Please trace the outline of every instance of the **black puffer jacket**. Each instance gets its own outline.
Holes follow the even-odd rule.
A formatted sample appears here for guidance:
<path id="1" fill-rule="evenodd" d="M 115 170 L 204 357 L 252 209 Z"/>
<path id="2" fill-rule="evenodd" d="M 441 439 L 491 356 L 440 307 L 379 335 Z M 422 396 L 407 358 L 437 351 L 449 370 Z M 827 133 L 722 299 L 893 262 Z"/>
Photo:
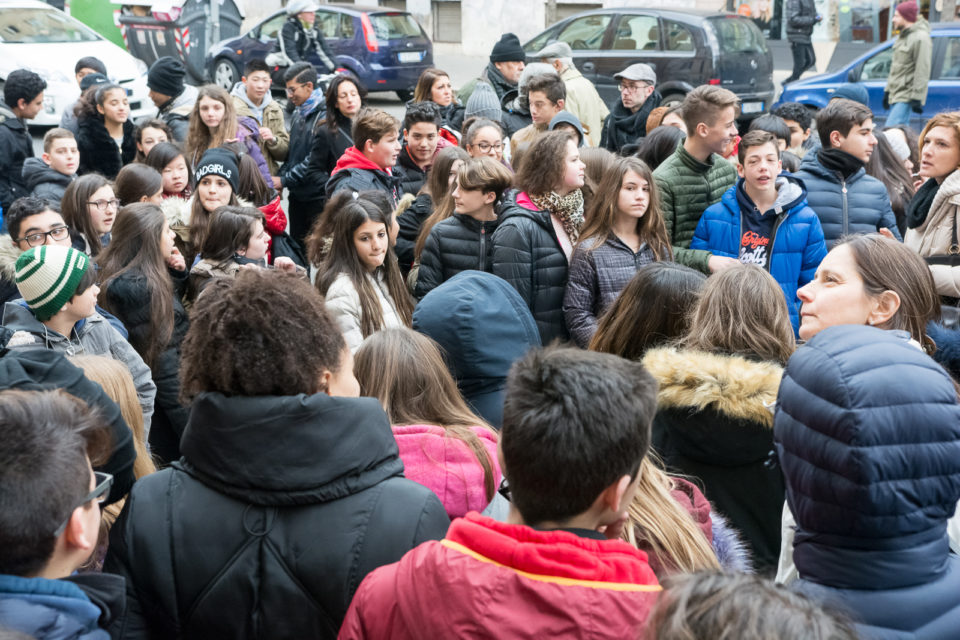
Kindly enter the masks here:
<path id="1" fill-rule="evenodd" d="M 179 442 L 187 421 L 188 411 L 179 401 L 180 387 L 179 367 L 180 359 L 180 346 L 189 326 L 188 318 L 180 299 L 187 282 L 187 273 L 170 272 L 174 280 L 174 327 L 170 342 L 151 367 L 154 382 L 157 388 L 156 398 L 149 439 L 153 454 L 163 462 L 169 462 L 180 458 Z M 151 310 L 150 297 L 146 288 L 144 276 L 138 273 L 128 272 L 112 280 L 101 295 L 104 306 L 122 322 L 129 332 L 129 342 L 142 357 L 145 353 L 149 338 L 149 325 Z"/>
<path id="2" fill-rule="evenodd" d="M 384 170 L 367 158 L 355 147 L 349 147 L 338 161 L 331 177 L 326 185 L 326 194 L 327 198 L 344 189 L 360 192 L 367 190 L 377 190 L 384 191 L 391 199 L 394 206 L 398 204 L 403 194 L 400 179 Z"/>
<path id="3" fill-rule="evenodd" d="M 455 213 L 452 217 L 437 223 L 431 230 L 423 248 L 414 296 L 420 299 L 433 289 L 460 272 L 468 270 L 492 272 L 493 252 L 492 234 L 498 226 L 499 220 L 481 222 L 467 215 Z"/>
<path id="4" fill-rule="evenodd" d="M 427 172 L 419 167 L 410 155 L 406 144 L 404 144 L 401 150 L 396 163 L 392 170 L 394 175 L 400 179 L 403 192 L 416 195 L 421 189 L 427 178 Z"/>
<path id="5" fill-rule="evenodd" d="M 5 212 L 9 209 L 14 200 L 30 194 L 22 177 L 22 169 L 25 159 L 34 156 L 32 137 L 24 121 L 20 119 L 0 99 L 0 205 Z"/>
<path id="6" fill-rule="evenodd" d="M 305 61 L 313 63 L 321 62 L 326 69 L 320 72 L 329 73 L 334 72 L 335 58 L 323 36 L 316 28 L 306 29 L 295 14 L 287 18 L 281 30 L 282 48 L 279 39 L 275 47 L 275 51 L 283 50 L 293 63 Z"/>
<path id="7" fill-rule="evenodd" d="M 319 105 L 305 117 L 300 115 L 299 110 L 295 110 L 290 123 L 290 140 L 287 159 L 280 169 L 281 185 L 290 191 L 290 198 L 299 202 L 322 201 L 327 175 L 317 172 L 317 168 L 311 164 L 310 158 L 314 140 L 314 134 L 320 124 L 316 121 L 324 115 L 323 105 Z"/>
<path id="8" fill-rule="evenodd" d="M 305 174 L 312 183 L 320 184 L 319 189 L 323 198 L 323 188 L 336 165 L 337 161 L 347 149 L 354 145 L 351 136 L 351 124 L 350 120 L 338 114 L 336 134 L 331 133 L 325 118 L 315 121 L 313 133 L 305 168 Z"/>
<path id="9" fill-rule="evenodd" d="M 547 345 L 556 338 L 567 341 L 568 333 L 562 308 L 563 299 L 568 276 L 568 261 L 555 232 L 550 213 L 542 210 L 529 210 L 517 204 L 512 196 L 502 209 L 499 226 L 493 235 L 493 273 L 507 281 L 516 289 L 527 304 L 537 324 L 542 344 Z"/>
<path id="10" fill-rule="evenodd" d="M 280 397 L 228 397 L 212 392 L 196 397 L 182 442 L 183 460 L 138 482 L 113 529 L 105 569 L 128 578 L 129 638 L 335 638 L 355 590 L 370 570 L 397 561 L 418 543 L 443 537 L 450 522 L 439 499 L 425 487 L 403 478 L 403 467 L 388 419 L 374 398 L 335 398 L 324 394 Z"/>
<path id="11" fill-rule="evenodd" d="M 24 161 L 22 176 L 32 197 L 43 198 L 57 203 L 61 202 L 66 189 L 76 176 L 63 174 L 55 170 L 38 158 L 29 158 Z"/>
<path id="12" fill-rule="evenodd" d="M 432 199 L 428 193 L 418 195 L 410 207 L 397 217 L 399 228 L 395 249 L 399 264 L 405 275 L 409 272 L 414 262 L 415 256 L 415 247 L 423 224 L 433 211 Z"/>
<path id="13" fill-rule="evenodd" d="M 123 125 L 123 141 L 119 150 L 116 143 L 107 130 L 102 116 L 86 116 L 78 119 L 77 147 L 80 153 L 80 159 L 77 174 L 82 175 L 96 172 L 112 180 L 124 165 L 134 161 L 137 150 L 133 122 L 128 119 Z"/>

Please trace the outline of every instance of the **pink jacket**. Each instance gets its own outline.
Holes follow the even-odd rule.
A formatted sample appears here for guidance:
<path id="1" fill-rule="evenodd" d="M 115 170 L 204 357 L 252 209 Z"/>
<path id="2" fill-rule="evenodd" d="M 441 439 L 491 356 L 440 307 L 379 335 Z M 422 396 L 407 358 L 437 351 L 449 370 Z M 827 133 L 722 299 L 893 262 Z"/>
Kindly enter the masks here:
<path id="1" fill-rule="evenodd" d="M 434 425 L 401 425 L 392 427 L 405 469 L 405 477 L 427 487 L 439 497 L 451 519 L 464 516 L 471 511 L 481 511 L 489 504 L 486 495 L 483 469 L 472 450 L 460 439 L 447 436 L 444 428 Z M 497 456 L 497 437 L 490 430 L 478 426 L 472 428 L 489 454 L 494 473 L 495 487 L 499 487 L 502 476 Z"/>

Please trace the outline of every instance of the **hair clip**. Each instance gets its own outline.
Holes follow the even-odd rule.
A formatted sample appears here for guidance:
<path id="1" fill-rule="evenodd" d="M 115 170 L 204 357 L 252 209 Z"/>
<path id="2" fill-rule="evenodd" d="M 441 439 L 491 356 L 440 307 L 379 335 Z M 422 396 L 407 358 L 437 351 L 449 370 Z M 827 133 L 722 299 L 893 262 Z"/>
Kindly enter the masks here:
<path id="1" fill-rule="evenodd" d="M 356 191 L 353 191 L 352 193 L 352 197 L 354 200 L 358 199 L 359 195 L 360 194 Z"/>

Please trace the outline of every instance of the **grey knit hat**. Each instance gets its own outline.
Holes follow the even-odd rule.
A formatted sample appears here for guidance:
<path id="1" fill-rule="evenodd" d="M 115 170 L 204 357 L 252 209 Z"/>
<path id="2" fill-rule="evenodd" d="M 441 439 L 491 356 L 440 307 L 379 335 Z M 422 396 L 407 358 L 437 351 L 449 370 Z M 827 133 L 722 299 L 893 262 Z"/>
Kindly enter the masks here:
<path id="1" fill-rule="evenodd" d="M 468 100 L 465 109 L 464 120 L 474 117 L 480 117 L 487 118 L 496 122 L 500 122 L 502 110 L 499 98 L 491 85 L 485 82 L 478 82 L 472 94 Z"/>

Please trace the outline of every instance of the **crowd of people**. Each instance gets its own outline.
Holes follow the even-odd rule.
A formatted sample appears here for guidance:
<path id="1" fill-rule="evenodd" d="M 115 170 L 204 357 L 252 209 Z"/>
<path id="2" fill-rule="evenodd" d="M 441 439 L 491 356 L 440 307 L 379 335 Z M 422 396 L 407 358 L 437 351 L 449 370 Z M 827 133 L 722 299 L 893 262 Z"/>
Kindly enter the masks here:
<path id="1" fill-rule="evenodd" d="M 402 120 L 366 104 L 368 90 L 351 74 L 320 75 L 305 53 L 324 46 L 313 34 L 313 5 L 292 1 L 277 65 L 253 59 L 233 90 L 186 85 L 182 62 L 161 57 L 147 73 L 157 116 L 133 124 L 125 92 L 110 81 L 103 61 L 84 57 L 75 66 L 82 95 L 34 158 L 28 123 L 42 105 L 45 80 L 25 68 L 8 74 L 0 111 L 0 200 L 5 238 L 0 246 L 0 638 L 304 638 L 537 637 L 700 639 L 952 638 L 960 626 L 960 365 L 958 221 L 960 111 L 937 114 L 917 133 L 906 125 L 878 130 L 861 85 L 846 85 L 818 114 L 792 102 L 744 122 L 736 95 L 716 84 L 696 87 L 678 104 L 662 104 L 653 67 L 634 63 L 616 75 L 621 98 L 607 106 L 559 41 L 528 57 L 515 34 L 502 35 L 480 76 L 455 93 L 448 72 L 425 70 Z M 271 93 L 281 72 L 291 112 Z"/>

